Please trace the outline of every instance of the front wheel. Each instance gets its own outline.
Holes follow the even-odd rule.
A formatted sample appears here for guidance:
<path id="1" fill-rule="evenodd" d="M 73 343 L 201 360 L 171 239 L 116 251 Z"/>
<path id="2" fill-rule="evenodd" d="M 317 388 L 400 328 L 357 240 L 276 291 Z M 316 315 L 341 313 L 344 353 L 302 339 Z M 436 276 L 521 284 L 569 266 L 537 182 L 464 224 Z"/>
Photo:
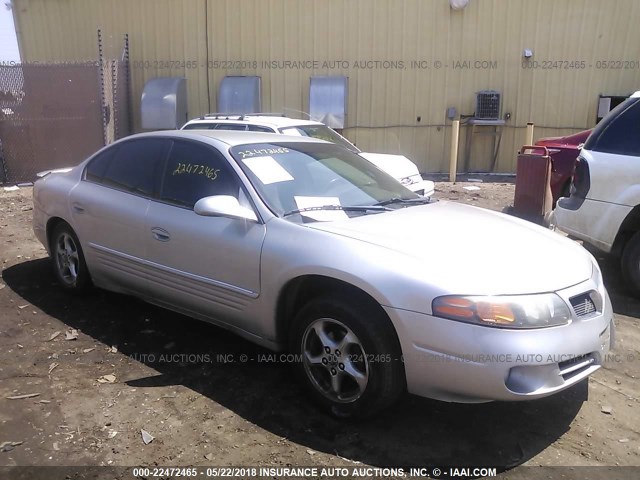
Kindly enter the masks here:
<path id="1" fill-rule="evenodd" d="M 60 284 L 67 290 L 78 293 L 86 291 L 91 285 L 91 281 L 80 243 L 73 229 L 67 223 L 60 223 L 55 227 L 51 237 L 51 253 L 55 275 Z"/>
<path id="2" fill-rule="evenodd" d="M 337 417 L 359 417 L 371 415 L 391 405 L 404 392 L 405 380 L 400 347 L 396 333 L 387 317 L 368 304 L 353 305 L 357 300 L 348 301 L 340 296 L 311 300 L 296 316 L 291 337 L 291 350 L 302 360 L 296 364 L 297 373 L 316 402 Z"/>
<path id="3" fill-rule="evenodd" d="M 623 276 L 626 283 L 634 296 L 640 297 L 640 232 L 636 232 L 625 245 L 621 260 L 621 267 Z"/>

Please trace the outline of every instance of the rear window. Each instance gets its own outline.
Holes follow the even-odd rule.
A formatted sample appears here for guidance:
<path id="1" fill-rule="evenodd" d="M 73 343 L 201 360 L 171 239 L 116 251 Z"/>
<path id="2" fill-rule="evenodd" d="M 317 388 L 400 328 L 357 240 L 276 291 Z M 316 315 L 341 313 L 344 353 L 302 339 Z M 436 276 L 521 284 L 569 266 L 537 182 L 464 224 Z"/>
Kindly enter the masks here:
<path id="1" fill-rule="evenodd" d="M 598 124 L 585 144 L 584 148 L 588 150 L 623 155 L 640 156 L 640 98 L 630 98 L 616 107 Z"/>
<path id="2" fill-rule="evenodd" d="M 159 139 L 145 139 L 129 141 L 121 144 L 114 158 L 110 161 L 102 180 L 103 184 L 117 188 L 149 196 L 153 195 L 159 172 L 159 168 L 166 154 L 168 146 L 168 141 Z"/>
<path id="3" fill-rule="evenodd" d="M 86 169 L 85 175 L 85 179 L 97 183 L 101 182 L 108 166 L 118 149 L 118 145 L 106 149 L 93 159 L 92 159 Z"/>
<path id="4" fill-rule="evenodd" d="M 85 179 L 124 191 L 150 196 L 154 196 L 159 176 L 159 169 L 168 151 L 169 141 L 164 139 L 148 138 L 126 141 L 115 145 L 103 151 L 90 161 L 85 171 Z"/>

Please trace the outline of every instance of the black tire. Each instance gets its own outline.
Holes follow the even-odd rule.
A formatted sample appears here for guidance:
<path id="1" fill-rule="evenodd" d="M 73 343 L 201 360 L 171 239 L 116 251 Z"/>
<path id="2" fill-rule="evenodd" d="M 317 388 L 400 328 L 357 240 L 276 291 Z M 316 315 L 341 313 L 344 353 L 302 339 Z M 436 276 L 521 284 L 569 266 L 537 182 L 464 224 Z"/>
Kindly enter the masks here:
<path id="1" fill-rule="evenodd" d="M 83 253 L 82 248 L 77 236 L 71 227 L 66 223 L 59 223 L 53 230 L 50 240 L 50 248 L 54 274 L 62 287 L 66 290 L 75 293 L 84 293 L 89 290 L 92 285 L 90 276 Z"/>
<path id="2" fill-rule="evenodd" d="M 621 259 L 621 270 L 626 284 L 633 295 L 640 298 L 640 232 L 636 232 L 629 240 L 626 244 Z"/>
<path id="3" fill-rule="evenodd" d="M 340 418 L 353 418 L 370 416 L 394 403 L 407 388 L 399 341 L 390 320 L 367 300 L 362 302 L 359 296 L 348 298 L 344 295 L 333 295 L 312 300 L 301 309 L 295 318 L 290 338 L 290 350 L 301 357 L 295 365 L 296 374 L 313 398 L 323 409 Z M 325 334 L 324 343 L 319 339 L 318 330 Z M 305 359 L 313 358 L 315 363 Z"/>

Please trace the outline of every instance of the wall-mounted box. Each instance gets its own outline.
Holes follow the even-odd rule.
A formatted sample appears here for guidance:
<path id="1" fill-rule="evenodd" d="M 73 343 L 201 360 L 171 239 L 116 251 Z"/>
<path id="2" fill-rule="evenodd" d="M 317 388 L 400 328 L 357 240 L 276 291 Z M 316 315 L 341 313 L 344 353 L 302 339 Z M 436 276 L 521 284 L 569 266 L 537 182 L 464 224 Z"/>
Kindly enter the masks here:
<path id="1" fill-rule="evenodd" d="M 346 127 L 348 92 L 348 77 L 340 76 L 317 76 L 310 79 L 309 105 L 309 111 L 311 120 L 322 122 L 333 128 L 342 129 Z"/>
<path id="2" fill-rule="evenodd" d="M 187 100 L 186 79 L 182 77 L 164 77 L 150 79 L 144 86 L 141 101 L 141 120 L 142 128 L 151 130 L 174 129 L 180 128 L 188 119 Z"/>
<path id="3" fill-rule="evenodd" d="M 236 114 L 257 113 L 262 112 L 261 99 L 261 77 L 257 76 L 227 76 L 222 79 L 219 87 L 216 113 Z"/>

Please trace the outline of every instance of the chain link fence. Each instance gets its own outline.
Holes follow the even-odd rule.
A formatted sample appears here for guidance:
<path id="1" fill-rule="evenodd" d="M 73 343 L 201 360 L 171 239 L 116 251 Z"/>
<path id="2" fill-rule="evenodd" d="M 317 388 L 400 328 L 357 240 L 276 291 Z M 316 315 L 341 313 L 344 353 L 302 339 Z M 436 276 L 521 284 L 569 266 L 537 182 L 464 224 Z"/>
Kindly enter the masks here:
<path id="1" fill-rule="evenodd" d="M 75 165 L 104 145 L 130 134 L 128 90 L 128 61 L 110 61 L 69 64 L 34 64 L 0 65 L 0 162 L 0 181 L 11 184 L 34 181 L 38 171 Z"/>

